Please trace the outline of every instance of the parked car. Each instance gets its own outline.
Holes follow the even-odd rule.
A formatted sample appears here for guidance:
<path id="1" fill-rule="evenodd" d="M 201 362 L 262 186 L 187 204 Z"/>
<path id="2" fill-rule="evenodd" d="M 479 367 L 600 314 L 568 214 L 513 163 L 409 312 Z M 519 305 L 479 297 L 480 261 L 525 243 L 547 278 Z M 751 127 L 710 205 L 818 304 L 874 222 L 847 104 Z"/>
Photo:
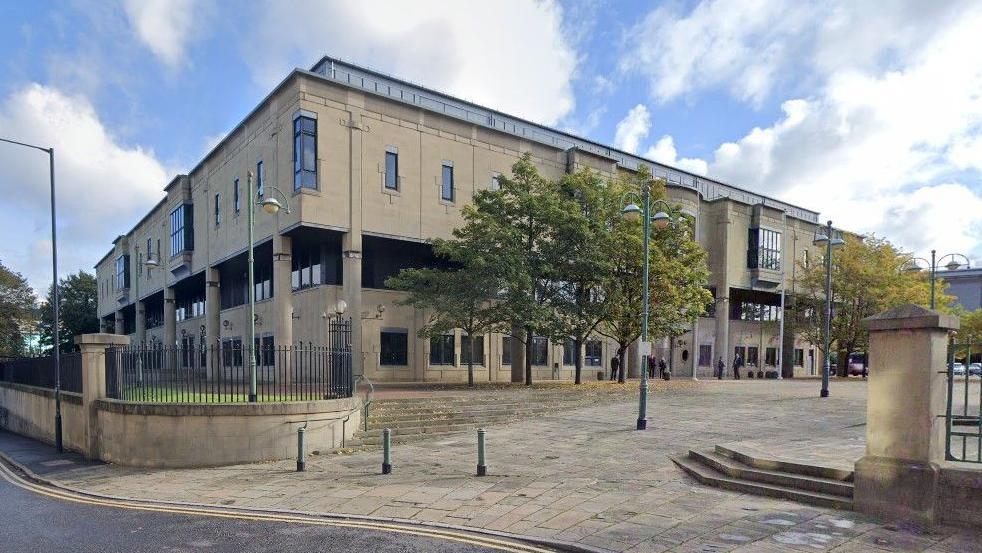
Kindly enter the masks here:
<path id="1" fill-rule="evenodd" d="M 966 373 L 966 368 L 964 364 L 956 362 L 952 364 L 952 374 L 956 376 L 964 376 Z"/>
<path id="2" fill-rule="evenodd" d="M 982 363 L 973 363 L 969 365 L 968 371 L 970 376 L 982 376 Z"/>

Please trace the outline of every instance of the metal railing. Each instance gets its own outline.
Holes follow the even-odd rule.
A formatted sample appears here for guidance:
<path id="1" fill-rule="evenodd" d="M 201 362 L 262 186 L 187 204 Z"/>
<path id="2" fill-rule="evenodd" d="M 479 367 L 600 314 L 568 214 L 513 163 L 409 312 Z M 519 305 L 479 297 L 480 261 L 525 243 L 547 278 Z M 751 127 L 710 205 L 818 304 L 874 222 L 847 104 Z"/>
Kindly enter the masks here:
<path id="1" fill-rule="evenodd" d="M 0 361 L 0 381 L 8 382 L 50 389 L 54 389 L 56 381 L 54 356 L 38 357 L 11 358 Z M 60 353 L 60 375 L 62 391 L 78 393 L 82 392 L 81 354 L 78 352 Z"/>
<path id="2" fill-rule="evenodd" d="M 111 398 L 128 401 L 152 403 L 236 403 L 249 401 L 251 370 L 248 356 L 254 356 L 256 363 L 256 392 L 258 402 L 308 401 L 352 397 L 353 385 L 350 347 L 319 346 L 307 343 L 287 346 L 250 347 L 227 345 L 186 348 L 176 347 L 126 347 L 107 350 L 106 365 L 107 396 Z"/>
<path id="3" fill-rule="evenodd" d="M 949 343 L 947 378 L 946 437 L 946 459 L 952 461 L 982 463 L 982 345 L 971 343 L 957 343 L 953 341 Z"/>

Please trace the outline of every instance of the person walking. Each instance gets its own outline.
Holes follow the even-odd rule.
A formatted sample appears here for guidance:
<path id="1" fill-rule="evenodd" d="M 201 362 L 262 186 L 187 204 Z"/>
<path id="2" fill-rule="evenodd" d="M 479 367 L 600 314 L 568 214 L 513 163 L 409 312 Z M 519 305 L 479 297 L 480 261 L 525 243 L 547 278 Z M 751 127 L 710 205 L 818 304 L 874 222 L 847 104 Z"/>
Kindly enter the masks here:
<path id="1" fill-rule="evenodd" d="M 661 358 L 658 362 L 659 376 L 664 379 L 666 375 L 667 364 L 664 358 Z"/>
<path id="2" fill-rule="evenodd" d="M 616 380 L 617 378 L 620 362 L 619 357 L 616 355 L 611 358 L 610 366 L 611 370 L 610 379 L 612 381 Z"/>
<path id="3" fill-rule="evenodd" d="M 717 380 L 722 380 L 725 369 L 725 363 L 722 357 L 720 357 L 717 364 Z"/>
<path id="4" fill-rule="evenodd" d="M 656 366 L 656 362 L 654 356 L 648 356 L 646 360 L 646 369 L 648 372 L 648 378 L 654 378 Z"/>
<path id="5" fill-rule="evenodd" d="M 740 380 L 740 372 L 739 372 L 743 365 L 743 360 L 739 353 L 737 353 L 734 358 L 733 365 L 734 380 Z"/>

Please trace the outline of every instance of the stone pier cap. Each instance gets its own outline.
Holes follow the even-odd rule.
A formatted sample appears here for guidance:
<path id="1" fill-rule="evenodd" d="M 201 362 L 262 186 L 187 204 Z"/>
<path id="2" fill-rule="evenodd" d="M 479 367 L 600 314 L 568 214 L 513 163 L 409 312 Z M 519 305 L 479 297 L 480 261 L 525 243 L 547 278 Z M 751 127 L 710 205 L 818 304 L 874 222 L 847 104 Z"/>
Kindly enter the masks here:
<path id="1" fill-rule="evenodd" d="M 905 304 L 863 319 L 862 324 L 870 331 L 898 330 L 911 329 L 936 329 L 957 330 L 961 325 L 958 317 L 913 304 Z"/>

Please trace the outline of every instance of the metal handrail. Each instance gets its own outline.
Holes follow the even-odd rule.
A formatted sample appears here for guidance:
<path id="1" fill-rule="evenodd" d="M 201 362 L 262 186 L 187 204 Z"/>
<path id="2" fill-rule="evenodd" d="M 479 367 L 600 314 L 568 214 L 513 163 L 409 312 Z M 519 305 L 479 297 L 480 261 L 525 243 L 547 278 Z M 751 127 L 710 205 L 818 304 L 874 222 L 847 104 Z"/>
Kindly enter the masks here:
<path id="1" fill-rule="evenodd" d="M 345 447 L 345 443 L 346 425 L 351 416 L 355 411 L 364 410 L 364 430 L 367 431 L 367 424 L 369 408 L 373 400 L 374 390 L 374 384 L 363 374 L 357 376 L 354 382 L 352 392 L 353 398 L 357 393 L 357 385 L 359 381 L 363 381 L 368 384 L 369 388 L 366 398 L 361 405 L 348 411 L 342 421 L 342 448 Z"/>

